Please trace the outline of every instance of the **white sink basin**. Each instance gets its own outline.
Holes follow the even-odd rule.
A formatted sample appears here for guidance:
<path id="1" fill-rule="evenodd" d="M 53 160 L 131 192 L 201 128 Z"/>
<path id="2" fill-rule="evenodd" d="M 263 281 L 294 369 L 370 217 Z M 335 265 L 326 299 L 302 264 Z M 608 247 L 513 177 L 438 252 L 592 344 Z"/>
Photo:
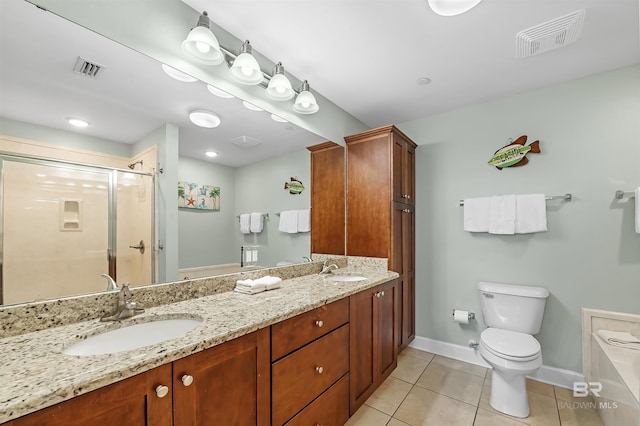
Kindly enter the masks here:
<path id="1" fill-rule="evenodd" d="M 353 282 L 365 280 L 368 278 L 362 276 L 356 275 L 328 275 L 326 278 L 327 280 L 337 282 Z"/>
<path id="2" fill-rule="evenodd" d="M 131 350 L 181 337 L 201 324 L 201 319 L 181 318 L 177 319 L 160 319 L 148 322 L 133 324 L 88 337 L 63 349 L 63 353 L 67 355 L 83 356 L 102 355 Z"/>

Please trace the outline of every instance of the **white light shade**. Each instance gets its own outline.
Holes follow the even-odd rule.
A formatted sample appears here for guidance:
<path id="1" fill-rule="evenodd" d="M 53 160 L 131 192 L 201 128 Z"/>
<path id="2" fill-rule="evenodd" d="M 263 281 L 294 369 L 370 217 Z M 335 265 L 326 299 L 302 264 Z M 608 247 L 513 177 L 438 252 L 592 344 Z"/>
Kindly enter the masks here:
<path id="1" fill-rule="evenodd" d="M 210 93 L 214 94 L 216 96 L 223 98 L 234 98 L 234 96 L 216 87 L 209 84 L 207 84 L 207 89 L 208 89 Z"/>
<path id="2" fill-rule="evenodd" d="M 162 64 L 162 67 L 165 73 L 171 77 L 179 81 L 186 82 L 193 82 L 197 81 L 197 79 L 183 72 L 169 66 L 165 64 Z"/>
<path id="3" fill-rule="evenodd" d="M 218 153 L 214 151 L 205 151 L 205 155 L 208 157 L 213 158 L 218 156 Z"/>
<path id="4" fill-rule="evenodd" d="M 220 48 L 219 43 L 217 39 L 210 29 L 210 21 L 205 11 L 198 21 L 197 26 L 190 31 L 187 37 L 182 44 L 182 49 L 202 63 L 209 65 L 217 65 L 223 62 L 224 55 Z"/>
<path id="5" fill-rule="evenodd" d="M 474 7 L 482 1 L 480 0 L 428 0 L 428 4 L 435 13 L 442 16 L 453 16 L 461 14 L 468 11 Z"/>
<path id="6" fill-rule="evenodd" d="M 221 122 L 219 116 L 212 112 L 205 110 L 195 110 L 189 113 L 189 117 L 193 124 L 201 127 L 210 128 L 214 128 L 219 126 Z"/>
<path id="7" fill-rule="evenodd" d="M 257 85 L 261 83 L 263 79 L 263 74 L 257 61 L 251 53 L 252 49 L 248 40 L 243 43 L 239 56 L 237 56 L 229 70 L 231 76 L 237 83 L 248 85 Z"/>
<path id="8" fill-rule="evenodd" d="M 277 115 L 273 114 L 271 114 L 271 117 L 274 121 L 283 123 L 287 123 L 289 122 L 285 119 Z"/>
<path id="9" fill-rule="evenodd" d="M 291 99 L 295 94 L 290 82 L 284 74 L 284 68 L 280 62 L 274 67 L 274 73 L 270 80 L 265 92 L 268 97 L 274 100 L 281 101 L 286 101 Z"/>
<path id="10" fill-rule="evenodd" d="M 253 104 L 246 101 L 242 101 L 243 106 L 248 109 L 252 111 L 264 111 L 263 109 Z"/>
<path id="11" fill-rule="evenodd" d="M 293 106 L 293 110 L 298 113 L 303 114 L 311 114 L 315 113 L 320 109 L 313 94 L 310 93 L 309 88 L 308 82 L 305 80 L 302 84 L 300 93 L 297 97 Z"/>

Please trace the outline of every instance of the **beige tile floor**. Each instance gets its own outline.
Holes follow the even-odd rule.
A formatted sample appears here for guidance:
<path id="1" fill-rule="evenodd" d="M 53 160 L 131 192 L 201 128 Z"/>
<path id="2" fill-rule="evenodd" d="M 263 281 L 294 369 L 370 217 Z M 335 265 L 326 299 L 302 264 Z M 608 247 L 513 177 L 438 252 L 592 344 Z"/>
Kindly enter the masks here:
<path id="1" fill-rule="evenodd" d="M 398 366 L 348 422 L 347 426 L 378 426 L 465 425 L 484 426 L 561 425 L 590 426 L 603 425 L 596 410 L 575 407 L 572 391 L 532 380 L 527 380 L 530 409 L 530 416 L 525 419 L 514 418 L 494 410 L 489 404 L 491 371 L 482 367 L 407 347 L 399 356 Z"/>

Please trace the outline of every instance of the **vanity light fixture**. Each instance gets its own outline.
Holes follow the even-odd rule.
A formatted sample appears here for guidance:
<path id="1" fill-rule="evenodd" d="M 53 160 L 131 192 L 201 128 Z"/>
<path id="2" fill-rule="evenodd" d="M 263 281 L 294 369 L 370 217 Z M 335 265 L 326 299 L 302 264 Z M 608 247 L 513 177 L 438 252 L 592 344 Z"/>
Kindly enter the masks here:
<path id="1" fill-rule="evenodd" d="M 309 90 L 309 85 L 307 79 L 301 84 L 300 91 L 297 97 L 293 106 L 293 110 L 298 113 L 303 114 L 311 114 L 315 113 L 320 109 L 313 94 Z"/>
<path id="2" fill-rule="evenodd" d="M 205 10 L 199 17 L 196 27 L 191 30 L 182 44 L 183 50 L 187 52 L 199 61 L 208 65 L 216 65 L 221 64 L 224 60 L 224 55 L 217 39 L 210 29 L 210 20 Z"/>
<path id="3" fill-rule="evenodd" d="M 220 125 L 221 121 L 218 115 L 212 112 L 205 110 L 194 110 L 189 113 L 189 117 L 192 123 L 200 127 L 209 128 L 214 128 Z"/>
<path id="4" fill-rule="evenodd" d="M 461 14 L 466 12 L 470 10 L 482 1 L 480 0 L 428 0 L 428 3 L 431 9 L 437 14 L 443 16 L 453 16 Z"/>
<path id="5" fill-rule="evenodd" d="M 213 158 L 218 156 L 218 153 L 214 151 L 205 151 L 205 155 L 208 157 Z"/>
<path id="6" fill-rule="evenodd" d="M 251 110 L 252 111 L 264 111 L 262 108 L 258 107 L 255 105 L 246 101 L 242 101 L 243 106 L 247 109 Z"/>
<path id="7" fill-rule="evenodd" d="M 165 73 L 174 79 L 183 82 L 194 82 L 198 81 L 198 79 L 165 64 L 162 64 L 162 67 Z"/>
<path id="8" fill-rule="evenodd" d="M 82 119 L 70 117 L 67 117 L 66 119 L 68 123 L 74 126 L 75 127 L 84 128 L 89 126 L 91 124 L 87 121 Z"/>
<path id="9" fill-rule="evenodd" d="M 273 114 L 271 114 L 271 117 L 274 121 L 284 123 L 288 123 L 288 120 L 285 119 L 277 115 Z"/>
<path id="10" fill-rule="evenodd" d="M 209 92 L 216 96 L 223 98 L 233 98 L 236 97 L 212 85 L 208 84 L 207 83 L 207 88 Z"/>
<path id="11" fill-rule="evenodd" d="M 232 78 L 238 83 L 248 85 L 257 85 L 261 83 L 264 77 L 259 65 L 252 53 L 252 48 L 248 39 L 241 45 L 240 54 L 235 59 L 229 70 Z"/>
<path id="12" fill-rule="evenodd" d="M 278 62 L 273 69 L 273 75 L 269 81 L 268 85 L 265 92 L 268 97 L 274 100 L 281 101 L 286 101 L 291 99 L 294 97 L 295 93 L 289 80 L 284 74 L 284 68 L 281 62 Z"/>

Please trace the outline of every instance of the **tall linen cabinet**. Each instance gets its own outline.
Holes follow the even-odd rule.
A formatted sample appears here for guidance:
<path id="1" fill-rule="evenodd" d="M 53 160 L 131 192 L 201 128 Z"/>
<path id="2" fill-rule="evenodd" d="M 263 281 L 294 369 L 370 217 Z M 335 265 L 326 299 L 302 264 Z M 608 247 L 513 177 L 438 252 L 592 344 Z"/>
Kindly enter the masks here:
<path id="1" fill-rule="evenodd" d="M 399 273 L 398 288 L 398 317 L 396 329 L 399 350 L 404 349 L 415 336 L 415 154 L 416 144 L 396 127 L 392 125 L 345 137 L 347 148 L 347 185 L 346 254 L 350 256 L 359 256 L 389 258 L 389 269 Z"/>

